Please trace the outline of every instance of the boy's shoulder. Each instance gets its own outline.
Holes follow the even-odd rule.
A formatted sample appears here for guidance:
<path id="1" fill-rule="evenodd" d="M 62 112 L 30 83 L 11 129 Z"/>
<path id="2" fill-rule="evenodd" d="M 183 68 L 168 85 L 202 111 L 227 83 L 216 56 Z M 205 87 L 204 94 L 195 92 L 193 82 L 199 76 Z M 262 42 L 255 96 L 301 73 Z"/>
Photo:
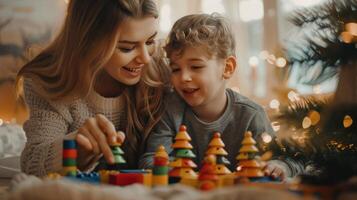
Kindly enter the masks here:
<path id="1" fill-rule="evenodd" d="M 232 105 L 242 108 L 243 107 L 246 109 L 254 111 L 258 111 L 259 112 L 264 111 L 263 107 L 247 97 L 233 90 L 228 88 L 227 91 L 229 97 L 232 103 Z"/>

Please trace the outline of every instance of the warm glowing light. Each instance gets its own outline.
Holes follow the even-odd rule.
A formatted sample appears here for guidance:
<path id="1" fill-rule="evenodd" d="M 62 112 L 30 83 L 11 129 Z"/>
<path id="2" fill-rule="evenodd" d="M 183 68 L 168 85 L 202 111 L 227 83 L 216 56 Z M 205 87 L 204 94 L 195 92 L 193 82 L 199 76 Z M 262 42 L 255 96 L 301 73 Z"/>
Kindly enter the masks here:
<path id="1" fill-rule="evenodd" d="M 2 126 L 4 122 L 1 118 L 0 121 L 0 126 Z"/>
<path id="2" fill-rule="evenodd" d="M 296 92 L 292 91 L 291 90 L 288 94 L 288 97 L 290 101 L 296 101 L 300 99 L 298 94 Z"/>
<path id="3" fill-rule="evenodd" d="M 208 14 L 215 12 L 222 14 L 226 13 L 225 12 L 225 10 L 223 0 L 206 0 L 202 1 L 202 9 L 204 13 L 210 13 Z"/>
<path id="4" fill-rule="evenodd" d="M 68 4 L 70 0 L 64 0 L 65 3 Z"/>
<path id="5" fill-rule="evenodd" d="M 309 119 L 310 118 L 312 125 L 316 125 L 320 120 L 320 116 L 319 112 L 318 112 L 314 110 L 312 110 L 308 115 Z"/>
<path id="6" fill-rule="evenodd" d="M 271 124 L 274 131 L 276 132 L 280 130 L 280 124 L 277 122 L 272 122 Z"/>
<path id="7" fill-rule="evenodd" d="M 348 31 L 351 35 L 356 36 L 357 36 L 357 23 L 347 23 L 345 26 L 347 33 Z"/>
<path id="8" fill-rule="evenodd" d="M 351 126 L 353 122 L 353 118 L 352 120 L 351 116 L 347 115 L 344 117 L 343 124 L 345 128 L 347 128 Z"/>
<path id="9" fill-rule="evenodd" d="M 276 99 L 272 99 L 274 100 L 271 100 L 269 104 L 270 108 L 275 109 L 279 109 L 280 105 L 280 102 Z"/>
<path id="10" fill-rule="evenodd" d="M 305 130 L 306 129 L 310 127 L 311 127 L 312 123 L 311 119 L 308 117 L 306 117 L 303 119 L 302 126 Z"/>
<path id="11" fill-rule="evenodd" d="M 276 59 L 276 66 L 282 68 L 286 66 L 287 62 L 285 58 L 279 57 L 280 58 Z"/>
<path id="12" fill-rule="evenodd" d="M 171 8 L 169 4 L 164 4 L 161 9 L 160 16 L 160 30 L 163 32 L 169 32 L 171 28 L 172 24 L 171 23 Z"/>
<path id="13" fill-rule="evenodd" d="M 240 19 L 244 22 L 248 22 L 262 19 L 264 15 L 264 11 L 263 4 L 262 0 L 242 0 L 240 1 L 239 2 L 239 13 Z"/>
<path id="14" fill-rule="evenodd" d="M 262 137 L 263 142 L 266 143 L 270 143 L 272 140 L 271 134 L 270 136 L 268 133 L 264 132 L 261 137 Z"/>
<path id="15" fill-rule="evenodd" d="M 253 56 L 249 58 L 249 65 L 252 66 L 257 66 L 259 63 L 259 59 L 255 56 Z"/>
<path id="16" fill-rule="evenodd" d="M 351 33 L 346 31 L 344 32 L 342 32 L 340 36 L 342 41 L 345 43 L 351 43 L 353 40 L 353 35 L 351 35 Z"/>
<path id="17" fill-rule="evenodd" d="M 238 166 L 236 169 L 237 171 L 241 171 L 242 170 L 242 166 Z"/>

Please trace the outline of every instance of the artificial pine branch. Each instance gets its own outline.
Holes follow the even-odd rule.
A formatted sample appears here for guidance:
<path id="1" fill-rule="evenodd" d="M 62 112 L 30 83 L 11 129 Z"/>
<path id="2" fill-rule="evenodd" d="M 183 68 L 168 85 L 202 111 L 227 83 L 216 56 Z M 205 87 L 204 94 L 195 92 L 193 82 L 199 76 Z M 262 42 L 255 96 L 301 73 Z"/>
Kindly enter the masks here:
<path id="1" fill-rule="evenodd" d="M 310 8 L 301 9 L 295 12 L 289 20 L 301 29 L 304 34 L 303 38 L 294 42 L 287 50 L 287 57 L 290 63 L 298 63 L 302 67 L 308 68 L 320 63 L 322 69 L 318 76 L 319 81 L 306 82 L 309 84 L 316 84 L 325 80 L 337 74 L 340 66 L 345 65 L 350 62 L 356 60 L 357 56 L 357 47 L 355 42 L 347 43 L 341 39 L 341 33 L 345 31 L 345 25 L 352 22 L 357 23 L 357 0 L 331 0 L 322 5 Z"/>
<path id="2" fill-rule="evenodd" d="M 306 173 L 301 175 L 303 183 L 322 184 L 335 184 L 345 180 L 352 176 L 357 174 L 357 106 L 346 105 L 337 109 L 325 110 L 329 108 L 330 97 L 313 96 L 311 97 L 303 97 L 299 100 L 290 103 L 286 108 L 281 110 L 281 115 L 274 118 L 281 124 L 289 124 L 288 130 L 280 130 L 289 132 L 292 137 L 284 138 L 279 140 L 275 143 L 271 143 L 269 148 L 275 156 L 297 160 L 306 165 L 307 169 Z M 301 124 L 304 118 L 313 110 L 320 112 L 321 116 L 320 123 L 304 129 Z M 347 115 L 356 121 L 347 127 L 344 123 L 344 119 Z M 301 139 L 293 137 L 294 133 L 307 136 Z"/>

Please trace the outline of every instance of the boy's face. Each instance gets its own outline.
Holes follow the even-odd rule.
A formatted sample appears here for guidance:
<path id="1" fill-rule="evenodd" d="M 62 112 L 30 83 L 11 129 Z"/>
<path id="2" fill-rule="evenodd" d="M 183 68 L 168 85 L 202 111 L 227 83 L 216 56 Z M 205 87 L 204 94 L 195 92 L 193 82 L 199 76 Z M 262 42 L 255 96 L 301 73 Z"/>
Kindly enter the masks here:
<path id="1" fill-rule="evenodd" d="M 186 47 L 183 54 L 179 55 L 174 51 L 170 57 L 170 64 L 172 71 L 171 80 L 174 87 L 178 94 L 194 109 L 202 110 L 213 108 L 218 105 L 222 104 L 222 101 L 225 101 L 225 96 L 226 82 L 223 75 L 225 66 L 225 60 L 212 57 L 207 54 L 207 49 L 201 46 L 196 47 Z"/>

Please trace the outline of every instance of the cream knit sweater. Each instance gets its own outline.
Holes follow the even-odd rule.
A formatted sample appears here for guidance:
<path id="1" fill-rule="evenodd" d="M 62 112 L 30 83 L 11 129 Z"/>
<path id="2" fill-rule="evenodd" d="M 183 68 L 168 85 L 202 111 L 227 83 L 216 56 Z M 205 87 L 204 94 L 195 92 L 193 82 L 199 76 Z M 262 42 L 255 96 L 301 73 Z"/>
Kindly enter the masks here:
<path id="1" fill-rule="evenodd" d="M 50 172 L 59 171 L 62 167 L 62 143 L 64 138 L 74 138 L 77 130 L 84 123 L 87 118 L 92 117 L 99 113 L 105 115 L 114 125 L 117 130 L 125 130 L 126 118 L 124 110 L 124 100 L 123 96 L 112 98 L 105 98 L 93 91 L 84 99 L 77 100 L 67 105 L 57 102 L 48 101 L 40 96 L 36 91 L 34 84 L 31 80 L 26 80 L 24 85 L 25 99 L 30 111 L 30 117 L 25 123 L 23 127 L 27 137 L 27 142 L 21 156 L 21 167 L 23 172 L 39 176 L 43 176 Z"/>

